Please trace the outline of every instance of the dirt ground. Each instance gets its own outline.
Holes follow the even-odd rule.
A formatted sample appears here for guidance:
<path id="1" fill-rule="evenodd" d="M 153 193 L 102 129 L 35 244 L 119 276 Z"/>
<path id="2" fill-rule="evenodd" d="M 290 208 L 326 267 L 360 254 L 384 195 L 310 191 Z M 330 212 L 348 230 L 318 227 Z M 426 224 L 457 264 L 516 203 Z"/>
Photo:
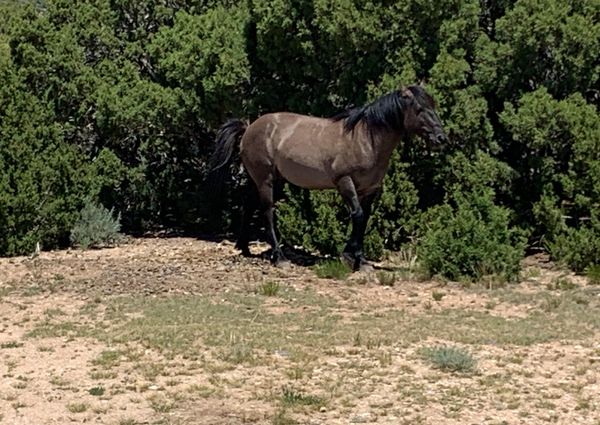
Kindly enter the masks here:
<path id="1" fill-rule="evenodd" d="M 102 250 L 42 252 L 37 257 L 0 258 L 0 424 L 313 424 L 581 424 L 600 425 L 600 287 L 559 269 L 541 257 L 526 259 L 520 283 L 503 284 L 492 279 L 476 285 L 423 279 L 394 256 L 382 264 L 392 271 L 354 274 L 343 280 L 318 278 L 313 267 L 294 265 L 287 269 L 273 268 L 262 258 L 240 258 L 230 242 L 211 242 L 187 238 L 133 239 L 121 246 Z M 468 370 L 446 371 L 427 356 L 427 348 L 453 347 L 473 357 L 477 366 Z M 255 244 L 252 251 L 259 253 L 266 247 Z"/>

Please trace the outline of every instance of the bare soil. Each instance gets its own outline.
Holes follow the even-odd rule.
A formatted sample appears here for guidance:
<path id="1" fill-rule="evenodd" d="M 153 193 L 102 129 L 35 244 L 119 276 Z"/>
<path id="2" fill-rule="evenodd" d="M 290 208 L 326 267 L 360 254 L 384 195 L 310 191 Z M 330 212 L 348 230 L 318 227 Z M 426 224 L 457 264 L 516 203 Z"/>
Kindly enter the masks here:
<path id="1" fill-rule="evenodd" d="M 249 259 L 240 257 L 229 241 L 218 243 L 186 238 L 134 239 L 121 246 L 99 250 L 43 252 L 36 257 L 0 258 L 0 424 L 314 424 L 600 424 L 600 319 L 600 288 L 588 284 L 585 278 L 560 270 L 541 256 L 525 260 L 522 283 L 506 284 L 492 280 L 474 285 L 423 279 L 392 258 L 383 263 L 397 273 L 392 286 L 382 286 L 378 274 L 357 273 L 344 280 L 318 279 L 313 268 L 295 265 L 277 270 L 259 256 Z M 453 346 L 472 354 L 478 365 L 469 373 L 440 370 L 423 356 L 423 348 Z M 278 287 L 272 297 L 261 293 L 266 284 Z M 189 302 L 207 310 L 196 315 Z M 254 244 L 253 251 L 259 254 L 266 246 Z"/>

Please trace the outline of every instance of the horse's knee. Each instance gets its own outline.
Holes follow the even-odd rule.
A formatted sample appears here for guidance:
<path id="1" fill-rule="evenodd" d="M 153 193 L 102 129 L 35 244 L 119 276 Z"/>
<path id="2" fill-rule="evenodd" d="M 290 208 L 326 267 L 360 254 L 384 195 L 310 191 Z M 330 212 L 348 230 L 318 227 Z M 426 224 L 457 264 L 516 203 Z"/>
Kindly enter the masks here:
<path id="1" fill-rule="evenodd" d="M 364 220 L 365 215 L 363 209 L 361 208 L 357 208 L 357 209 L 351 212 L 351 217 L 353 221 L 360 221 Z"/>

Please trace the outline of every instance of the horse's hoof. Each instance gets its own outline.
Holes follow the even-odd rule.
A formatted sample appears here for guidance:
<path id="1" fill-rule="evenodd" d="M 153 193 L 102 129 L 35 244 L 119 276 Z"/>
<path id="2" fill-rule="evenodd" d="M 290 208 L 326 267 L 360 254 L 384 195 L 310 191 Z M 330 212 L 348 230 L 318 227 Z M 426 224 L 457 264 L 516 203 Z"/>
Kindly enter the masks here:
<path id="1" fill-rule="evenodd" d="M 243 249 L 241 249 L 241 255 L 244 257 L 251 257 L 252 255 L 249 249 L 247 248 Z"/>
<path id="2" fill-rule="evenodd" d="M 285 259 L 283 260 L 275 261 L 274 266 L 281 269 L 288 269 L 291 267 L 291 263 L 289 260 Z"/>
<path id="3" fill-rule="evenodd" d="M 354 268 L 355 260 L 354 256 L 350 253 L 346 252 L 343 252 L 340 257 L 340 260 L 353 270 Z"/>
<path id="4" fill-rule="evenodd" d="M 359 271 L 364 272 L 372 272 L 374 269 L 372 265 L 361 255 L 357 257 L 353 254 L 348 252 L 343 252 L 341 255 L 341 260 L 345 263 L 351 268 L 353 272 Z"/>
<path id="5" fill-rule="evenodd" d="M 355 271 L 358 271 L 366 273 L 370 273 L 374 272 L 375 269 L 374 268 L 370 263 L 365 260 L 362 260 L 359 266 Z"/>

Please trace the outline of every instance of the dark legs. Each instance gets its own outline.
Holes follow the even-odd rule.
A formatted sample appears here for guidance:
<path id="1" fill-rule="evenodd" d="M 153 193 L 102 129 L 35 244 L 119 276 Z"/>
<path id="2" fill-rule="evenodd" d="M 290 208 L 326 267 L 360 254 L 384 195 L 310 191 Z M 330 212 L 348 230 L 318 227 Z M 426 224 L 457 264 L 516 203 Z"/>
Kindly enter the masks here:
<path id="1" fill-rule="evenodd" d="M 262 181 L 257 191 L 254 187 L 252 191 L 247 198 L 244 209 L 240 234 L 237 242 L 236 247 L 242 251 L 242 255 L 246 256 L 250 256 L 250 252 L 248 247 L 250 234 L 250 223 L 253 215 L 256 209 L 260 209 L 266 220 L 266 227 L 267 239 L 271 247 L 271 262 L 277 265 L 287 260 L 278 244 L 275 227 L 274 206 L 274 191 L 273 176 Z"/>
<path id="2" fill-rule="evenodd" d="M 258 188 L 258 194 L 260 205 L 260 210 L 265 216 L 267 228 L 266 229 L 268 241 L 272 248 L 271 255 L 271 262 L 276 265 L 279 265 L 287 261 L 278 243 L 276 233 L 274 212 L 275 208 L 274 203 L 274 178 L 271 174 Z"/>
<path id="3" fill-rule="evenodd" d="M 243 256 L 248 257 L 252 254 L 249 252 L 250 229 L 251 221 L 255 211 L 258 207 L 258 197 L 253 183 L 250 183 L 250 189 L 245 201 L 243 208 L 242 222 L 238 239 L 236 244 L 236 248 L 240 249 Z"/>
<path id="4" fill-rule="evenodd" d="M 368 221 L 371 211 L 371 206 L 376 194 L 371 194 L 359 201 L 354 184 L 349 176 L 341 178 L 337 185 L 338 189 L 344 200 L 350 209 L 352 224 L 352 230 L 351 235 L 343 251 L 343 257 L 351 262 L 353 270 L 358 270 L 366 261 L 362 252 L 365 232 Z"/>
<path id="5" fill-rule="evenodd" d="M 244 210 L 240 234 L 236 246 L 246 256 L 251 255 L 248 246 L 250 234 L 250 221 L 257 208 L 265 216 L 267 239 L 271 247 L 271 262 L 277 265 L 287 261 L 278 243 L 275 223 L 274 190 L 275 176 L 270 174 L 262 180 L 247 198 Z M 337 188 L 350 210 L 352 223 L 351 235 L 342 253 L 343 257 L 351 263 L 353 270 L 359 270 L 361 266 L 367 264 L 363 254 L 363 246 L 365 233 L 373 202 L 378 192 L 371 193 L 360 200 L 351 177 L 347 176 L 339 180 Z"/>

